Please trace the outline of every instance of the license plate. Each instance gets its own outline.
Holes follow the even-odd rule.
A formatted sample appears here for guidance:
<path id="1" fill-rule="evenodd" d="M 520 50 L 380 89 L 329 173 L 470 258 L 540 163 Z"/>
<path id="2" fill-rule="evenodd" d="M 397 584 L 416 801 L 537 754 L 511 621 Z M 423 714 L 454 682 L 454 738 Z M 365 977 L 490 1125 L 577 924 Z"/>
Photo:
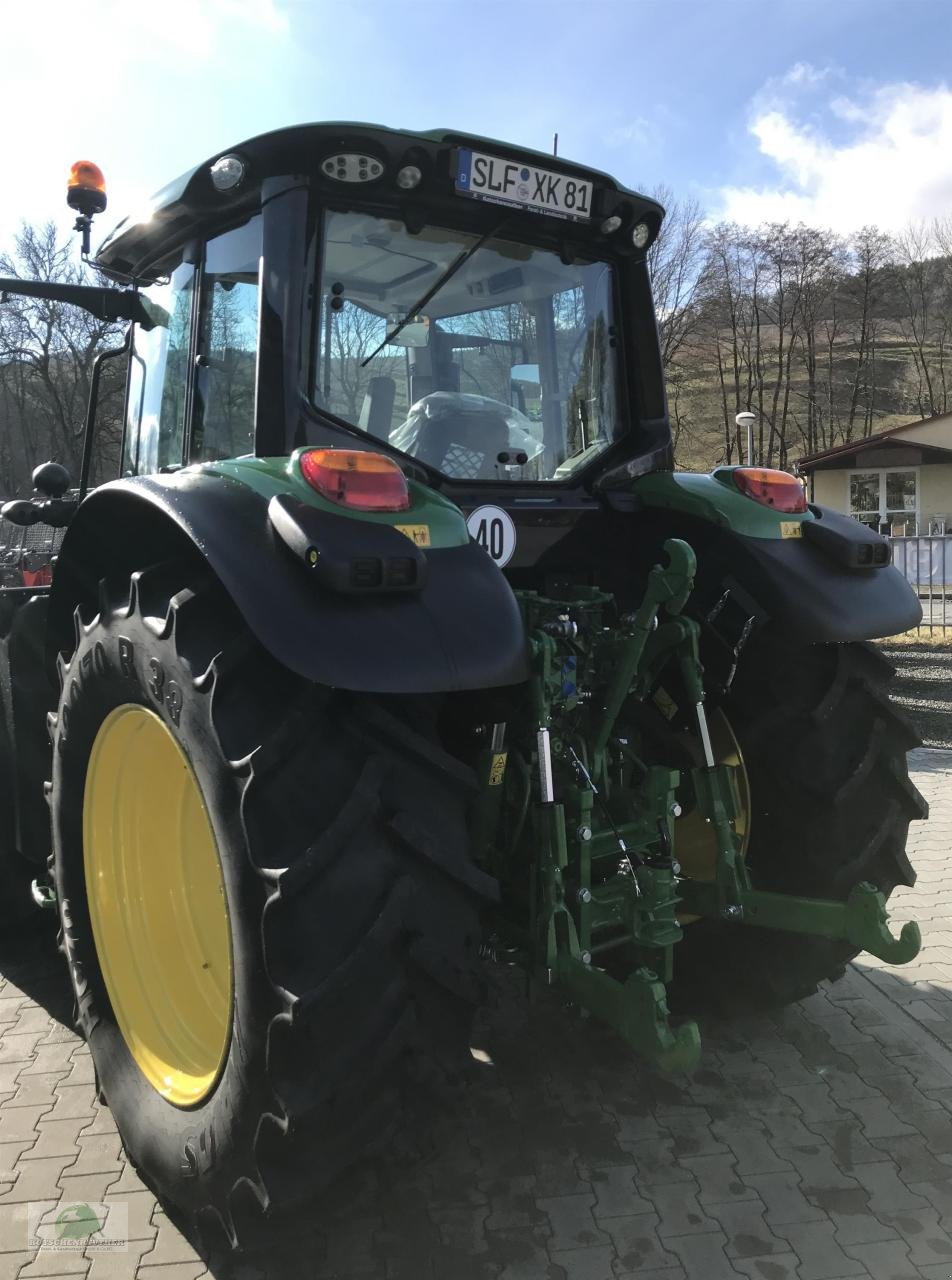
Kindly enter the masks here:
<path id="1" fill-rule="evenodd" d="M 458 154 L 455 189 L 459 194 L 503 205 L 519 207 L 565 219 L 588 221 L 591 216 L 593 184 L 521 162 L 511 161 L 462 148 Z"/>

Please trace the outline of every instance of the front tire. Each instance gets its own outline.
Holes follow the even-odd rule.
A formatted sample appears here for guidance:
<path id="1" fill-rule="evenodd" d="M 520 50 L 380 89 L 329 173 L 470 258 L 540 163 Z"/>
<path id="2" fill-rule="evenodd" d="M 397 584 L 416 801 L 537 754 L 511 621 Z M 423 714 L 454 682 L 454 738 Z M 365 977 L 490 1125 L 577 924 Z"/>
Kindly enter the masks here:
<path id="1" fill-rule="evenodd" d="M 398 709 L 311 685 L 276 665 L 255 643 L 220 588 L 169 565 L 138 574 L 119 600 L 104 589 L 98 616 L 78 624 L 75 652 L 62 666 L 59 711 L 52 719 L 54 875 L 79 1028 L 88 1040 L 99 1083 L 133 1163 L 149 1186 L 184 1214 L 216 1219 L 234 1245 L 256 1217 L 309 1197 L 393 1125 L 408 1065 L 435 1053 L 465 1054 L 471 1013 L 481 993 L 477 954 L 478 906 L 495 887 L 468 859 L 465 819 L 472 777 L 436 745 L 417 704 Z M 211 833 L 212 871 L 196 819 L 175 819 L 176 768 L 189 772 Z M 154 745 L 141 752 L 110 734 L 123 723 Z M 129 999 L 129 969 L 144 975 L 136 999 Z M 112 748 L 114 771 L 96 772 Z M 120 925 L 110 936 L 103 915 Z"/>

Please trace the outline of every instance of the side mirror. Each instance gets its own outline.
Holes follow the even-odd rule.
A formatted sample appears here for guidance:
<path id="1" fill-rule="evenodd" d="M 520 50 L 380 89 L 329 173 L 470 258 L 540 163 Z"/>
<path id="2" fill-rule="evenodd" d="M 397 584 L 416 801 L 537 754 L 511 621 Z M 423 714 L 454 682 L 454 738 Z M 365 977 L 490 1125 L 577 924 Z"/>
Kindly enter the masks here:
<path id="1" fill-rule="evenodd" d="M 541 385 L 539 364 L 520 364 L 512 367 L 510 376 L 512 382 L 536 385 Z"/>

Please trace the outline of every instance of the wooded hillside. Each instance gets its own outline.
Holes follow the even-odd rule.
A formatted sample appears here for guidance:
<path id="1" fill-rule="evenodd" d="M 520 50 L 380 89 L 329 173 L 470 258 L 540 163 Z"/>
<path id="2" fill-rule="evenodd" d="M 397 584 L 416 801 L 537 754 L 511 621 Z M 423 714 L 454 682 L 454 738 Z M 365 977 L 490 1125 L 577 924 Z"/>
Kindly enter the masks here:
<path id="1" fill-rule="evenodd" d="M 777 223 L 753 229 L 731 224 L 706 226 L 699 205 L 679 201 L 665 191 L 656 193 L 670 210 L 660 238 L 652 250 L 652 268 L 679 467 L 705 469 L 716 463 L 747 461 L 733 417 L 750 407 L 760 416 L 755 455 L 767 465 L 787 467 L 802 455 L 860 438 L 901 422 L 947 412 L 952 406 L 952 217 L 891 236 L 870 225 L 848 239 L 818 228 Z"/>

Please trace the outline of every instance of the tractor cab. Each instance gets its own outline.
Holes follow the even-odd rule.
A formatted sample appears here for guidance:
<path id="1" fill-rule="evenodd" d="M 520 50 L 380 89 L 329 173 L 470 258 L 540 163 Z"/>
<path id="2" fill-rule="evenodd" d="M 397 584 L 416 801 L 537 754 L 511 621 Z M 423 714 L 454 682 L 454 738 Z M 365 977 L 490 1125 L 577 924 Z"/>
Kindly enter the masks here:
<path id="1" fill-rule="evenodd" d="M 638 472 L 669 464 L 670 441 L 645 255 L 659 228 L 663 210 L 600 173 L 506 145 L 444 132 L 412 134 L 359 125 L 315 125 L 265 135 L 199 167 L 160 194 L 146 214 L 123 223 L 100 249 L 97 264 L 121 283 L 133 282 L 151 319 L 136 325 L 123 464 L 127 476 L 247 454 L 278 457 L 303 446 L 365 445 L 391 454 L 460 502 L 461 487 L 586 486 L 613 466 L 631 461 Z"/>

